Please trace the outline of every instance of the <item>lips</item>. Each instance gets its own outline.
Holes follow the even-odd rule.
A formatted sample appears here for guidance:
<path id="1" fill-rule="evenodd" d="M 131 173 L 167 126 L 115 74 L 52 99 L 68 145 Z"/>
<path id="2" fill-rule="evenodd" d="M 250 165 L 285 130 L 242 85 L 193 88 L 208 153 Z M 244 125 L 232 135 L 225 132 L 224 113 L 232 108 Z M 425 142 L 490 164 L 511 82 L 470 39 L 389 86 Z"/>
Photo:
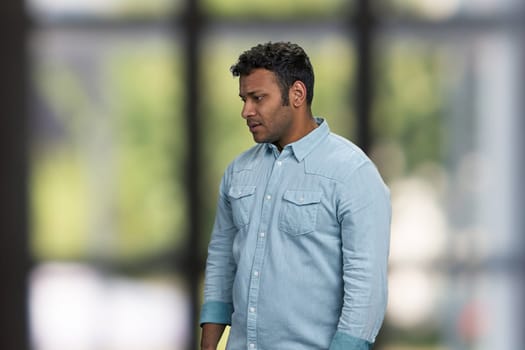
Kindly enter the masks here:
<path id="1" fill-rule="evenodd" d="M 262 125 L 261 123 L 256 122 L 252 121 L 248 121 L 250 122 L 247 122 L 247 124 L 251 132 L 254 132 L 258 127 Z"/>

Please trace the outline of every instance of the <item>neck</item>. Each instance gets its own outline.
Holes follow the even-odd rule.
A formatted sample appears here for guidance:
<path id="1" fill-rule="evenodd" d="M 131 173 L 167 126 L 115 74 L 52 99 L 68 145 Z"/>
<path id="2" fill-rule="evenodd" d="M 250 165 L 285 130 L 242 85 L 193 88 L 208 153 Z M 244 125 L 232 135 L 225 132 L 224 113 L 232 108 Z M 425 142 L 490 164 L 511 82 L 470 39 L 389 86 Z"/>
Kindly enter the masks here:
<path id="1" fill-rule="evenodd" d="M 309 117 L 308 115 L 297 129 L 295 135 L 295 137 L 291 137 L 293 138 L 287 140 L 284 144 L 282 144 L 278 142 L 274 142 L 274 145 L 277 146 L 278 150 L 281 151 L 288 144 L 296 141 L 302 138 L 307 135 L 311 132 L 318 127 L 318 125 L 315 119 L 310 113 Z"/>

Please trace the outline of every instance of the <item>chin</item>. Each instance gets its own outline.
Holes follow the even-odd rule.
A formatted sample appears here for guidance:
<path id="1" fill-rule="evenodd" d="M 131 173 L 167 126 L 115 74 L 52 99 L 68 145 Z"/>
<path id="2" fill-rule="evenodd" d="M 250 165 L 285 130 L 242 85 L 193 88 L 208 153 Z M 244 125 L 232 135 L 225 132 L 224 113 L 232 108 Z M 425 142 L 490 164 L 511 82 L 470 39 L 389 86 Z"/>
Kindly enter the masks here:
<path id="1" fill-rule="evenodd" d="M 264 143 L 268 142 L 267 140 L 260 137 L 253 136 L 254 141 L 257 143 Z"/>

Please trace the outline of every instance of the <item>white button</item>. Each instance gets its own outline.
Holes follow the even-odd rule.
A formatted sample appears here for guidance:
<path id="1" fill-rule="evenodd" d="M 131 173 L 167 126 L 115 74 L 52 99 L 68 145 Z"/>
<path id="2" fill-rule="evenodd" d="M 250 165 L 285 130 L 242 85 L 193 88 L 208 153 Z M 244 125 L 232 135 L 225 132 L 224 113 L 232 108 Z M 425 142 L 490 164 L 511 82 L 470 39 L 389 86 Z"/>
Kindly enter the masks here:
<path id="1" fill-rule="evenodd" d="M 265 237 L 265 232 L 262 232 L 258 235 L 263 238 Z"/>
<path id="2" fill-rule="evenodd" d="M 257 271 L 255 271 L 254 274 L 254 276 L 259 276 L 259 272 Z"/>
<path id="3" fill-rule="evenodd" d="M 282 161 L 277 161 L 277 165 L 280 166 L 282 165 Z"/>
<path id="4" fill-rule="evenodd" d="M 252 313 L 255 313 L 255 308 L 252 307 L 248 310 Z"/>
<path id="5" fill-rule="evenodd" d="M 272 199 L 271 198 L 271 195 L 267 195 L 266 198 L 268 200 Z"/>
<path id="6" fill-rule="evenodd" d="M 250 343 L 250 345 L 249 345 L 251 349 L 255 349 L 255 344 L 254 343 Z"/>
<path id="7" fill-rule="evenodd" d="M 305 199 L 301 197 L 300 199 L 299 197 L 299 202 L 301 202 L 301 204 L 304 200 Z"/>

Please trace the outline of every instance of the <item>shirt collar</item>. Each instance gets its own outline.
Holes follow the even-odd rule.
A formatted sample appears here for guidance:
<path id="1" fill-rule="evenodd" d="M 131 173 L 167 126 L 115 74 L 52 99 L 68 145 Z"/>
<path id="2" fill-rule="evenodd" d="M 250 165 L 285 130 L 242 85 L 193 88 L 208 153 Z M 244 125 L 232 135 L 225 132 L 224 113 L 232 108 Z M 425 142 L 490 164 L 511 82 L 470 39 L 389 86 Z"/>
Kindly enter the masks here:
<path id="1" fill-rule="evenodd" d="M 300 162 L 322 141 L 330 132 L 328 124 L 324 119 L 319 117 L 315 117 L 316 122 L 319 126 L 313 130 L 309 133 L 300 139 L 292 143 L 288 144 L 285 148 L 291 148 L 294 155 L 298 162 Z M 276 146 L 272 144 L 267 144 L 272 151 L 276 151 Z"/>

